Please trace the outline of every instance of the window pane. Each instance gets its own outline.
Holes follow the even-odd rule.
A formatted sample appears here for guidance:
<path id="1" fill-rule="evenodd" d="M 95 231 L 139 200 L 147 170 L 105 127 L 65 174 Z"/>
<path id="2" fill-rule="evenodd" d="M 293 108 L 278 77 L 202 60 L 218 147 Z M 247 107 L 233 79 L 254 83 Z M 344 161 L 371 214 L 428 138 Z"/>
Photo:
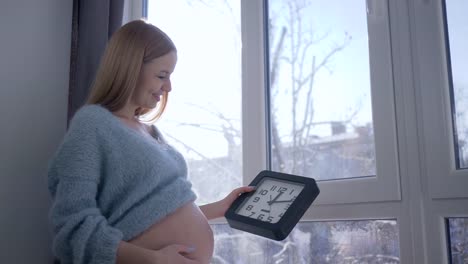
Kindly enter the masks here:
<path id="1" fill-rule="evenodd" d="M 468 45 L 468 29 L 466 26 L 468 22 L 466 12 L 468 9 L 468 1 L 464 0 L 450 0 L 445 2 L 446 8 L 447 25 L 449 48 L 449 68 L 451 68 L 452 98 L 452 107 L 454 115 L 455 148 L 457 159 L 457 168 L 468 168 L 468 115 L 467 111 L 468 95 L 468 75 L 466 74 L 468 70 L 468 54 L 465 49 Z"/>
<path id="2" fill-rule="evenodd" d="M 212 225 L 215 235 L 215 250 L 212 264 L 230 263 L 234 264 L 247 263 L 265 264 L 276 263 L 286 264 L 309 263 L 341 263 L 345 264 L 358 263 L 362 264 L 371 263 L 400 263 L 399 258 L 398 228 L 396 220 L 374 220 L 368 221 L 317 222 L 300 222 L 284 241 L 275 241 L 232 229 L 227 225 L 218 224 Z"/>
<path id="3" fill-rule="evenodd" d="M 461 264 L 468 263 L 468 218 L 449 218 L 448 221 L 450 247 L 452 264 Z"/>
<path id="4" fill-rule="evenodd" d="M 189 168 L 189 177 L 198 196 L 197 203 L 203 204 L 221 199 L 235 187 L 241 186 L 242 155 L 241 142 L 241 69 L 240 2 L 236 0 L 224 1 L 152 0 L 148 0 L 148 21 L 159 27 L 172 38 L 178 50 L 178 62 L 172 77 L 172 87 L 166 113 L 156 125 L 162 130 L 168 140 L 186 157 Z M 181 18 L 188 23 L 180 23 Z"/>
<path id="5" fill-rule="evenodd" d="M 273 170 L 302 175 L 312 175 L 316 180 L 321 180 L 368 176 L 375 176 L 376 167 L 371 102 L 366 1 L 319 0 L 315 1 L 291 0 L 269 0 L 269 35 L 270 93 L 271 109 L 270 113 L 271 149 L 271 158 Z"/>

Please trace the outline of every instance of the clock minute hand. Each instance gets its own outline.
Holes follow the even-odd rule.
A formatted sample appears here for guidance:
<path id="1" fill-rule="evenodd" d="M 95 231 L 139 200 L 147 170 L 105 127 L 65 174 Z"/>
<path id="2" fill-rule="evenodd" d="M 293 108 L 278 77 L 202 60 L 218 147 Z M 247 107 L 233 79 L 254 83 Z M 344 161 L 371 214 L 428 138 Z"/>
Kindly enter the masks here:
<path id="1" fill-rule="evenodd" d="M 292 202 L 295 200 L 293 199 L 289 200 L 285 200 L 275 201 L 268 202 L 271 204 L 272 203 L 283 203 Z"/>

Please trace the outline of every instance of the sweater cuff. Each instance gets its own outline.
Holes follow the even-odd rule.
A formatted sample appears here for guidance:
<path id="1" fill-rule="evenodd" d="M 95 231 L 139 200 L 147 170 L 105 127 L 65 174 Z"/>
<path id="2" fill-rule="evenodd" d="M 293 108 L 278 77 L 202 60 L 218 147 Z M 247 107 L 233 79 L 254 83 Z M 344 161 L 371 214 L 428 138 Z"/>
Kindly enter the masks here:
<path id="1" fill-rule="evenodd" d="M 103 236 L 102 241 L 102 248 L 100 251 L 98 259 L 100 259 L 100 263 L 112 263 L 112 264 L 116 263 L 117 254 L 117 250 L 119 245 L 122 240 L 123 236 L 123 234 L 120 230 L 113 228 L 109 228 L 109 230 L 107 231 L 105 236 Z"/>

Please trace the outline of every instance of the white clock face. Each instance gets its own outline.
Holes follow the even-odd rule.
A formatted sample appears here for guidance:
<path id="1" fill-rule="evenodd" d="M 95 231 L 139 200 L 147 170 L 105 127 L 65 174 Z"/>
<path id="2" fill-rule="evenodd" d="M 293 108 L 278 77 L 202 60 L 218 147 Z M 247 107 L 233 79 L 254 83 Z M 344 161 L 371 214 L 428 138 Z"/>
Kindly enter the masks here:
<path id="1" fill-rule="evenodd" d="M 267 177 L 265 177 L 257 186 L 255 193 L 247 199 L 243 203 L 236 212 L 237 214 L 267 222 L 273 223 L 277 223 L 281 218 L 295 199 L 297 198 L 304 187 L 304 184 L 285 181 Z"/>

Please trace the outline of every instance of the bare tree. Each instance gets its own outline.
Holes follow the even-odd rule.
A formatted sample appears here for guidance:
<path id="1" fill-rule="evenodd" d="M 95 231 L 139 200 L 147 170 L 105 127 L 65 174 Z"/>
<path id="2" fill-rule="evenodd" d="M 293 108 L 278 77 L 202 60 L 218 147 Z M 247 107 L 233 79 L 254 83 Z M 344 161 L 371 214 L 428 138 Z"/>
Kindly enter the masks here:
<path id="1" fill-rule="evenodd" d="M 310 159 L 314 155 L 309 148 L 312 135 L 313 127 L 320 123 L 314 122 L 315 114 L 313 92 L 315 88 L 315 77 L 324 70 L 330 71 L 329 64 L 330 60 L 347 46 L 352 38 L 345 31 L 342 42 L 332 45 L 326 54 L 319 57 L 313 49 L 328 37 L 328 33 L 320 34 L 305 26 L 310 23 L 304 21 L 310 1 L 295 0 L 297 1 L 287 1 L 285 6 L 286 24 L 277 29 L 278 18 L 270 18 L 269 22 L 270 36 L 269 42 L 273 45 L 270 56 L 270 86 L 272 97 L 271 128 L 273 160 L 277 170 L 286 171 L 295 174 L 305 174 L 306 159 Z M 279 74 L 281 65 L 289 70 L 289 91 L 291 111 L 291 131 L 292 143 L 286 147 L 292 151 L 289 160 L 293 163 L 288 166 L 283 156 L 285 152 L 285 144 L 278 132 L 278 108 L 275 103 L 279 93 Z M 348 122 L 352 120 L 357 111 L 348 117 Z M 331 121 L 321 123 L 333 123 Z M 276 35 L 276 31 L 281 32 Z"/>
<path id="2" fill-rule="evenodd" d="M 270 68 L 270 89 L 272 108 L 270 115 L 271 127 L 271 145 L 273 164 L 275 170 L 305 175 L 308 163 L 314 158 L 315 152 L 310 147 L 313 137 L 313 128 L 318 125 L 333 124 L 334 120 L 314 122 L 315 114 L 313 92 L 316 88 L 315 83 L 315 78 L 322 71 L 332 71 L 329 64 L 333 57 L 345 48 L 351 41 L 351 36 L 345 32 L 341 41 L 332 45 L 325 55 L 319 56 L 314 48 L 324 44 L 320 43 L 330 35 L 326 33 L 320 34 L 304 26 L 310 22 L 305 20 L 307 9 L 311 1 L 295 0 L 286 2 L 286 24 L 278 26 L 280 20 L 276 17 L 269 18 Z M 189 126 L 212 131 L 217 130 L 222 134 L 228 144 L 229 153 L 239 153 L 234 149 L 240 149 L 240 126 L 237 120 L 229 120 L 219 112 L 203 108 L 206 112 L 215 117 L 214 119 L 222 122 L 221 128 L 218 124 L 197 124 L 181 123 L 182 126 Z M 279 131 L 278 108 L 275 102 L 280 96 L 279 75 L 285 70 L 290 70 L 289 92 L 292 117 L 290 121 L 292 140 L 281 136 Z M 218 10 L 228 10 L 219 12 L 228 13 L 234 16 L 229 1 L 197 0 L 199 1 L 187 1 L 191 4 L 202 4 Z M 359 111 L 359 106 L 345 120 L 339 121 L 342 124 L 350 123 Z M 287 160 L 282 156 L 289 155 Z M 240 24 L 238 28 L 240 32 Z"/>

